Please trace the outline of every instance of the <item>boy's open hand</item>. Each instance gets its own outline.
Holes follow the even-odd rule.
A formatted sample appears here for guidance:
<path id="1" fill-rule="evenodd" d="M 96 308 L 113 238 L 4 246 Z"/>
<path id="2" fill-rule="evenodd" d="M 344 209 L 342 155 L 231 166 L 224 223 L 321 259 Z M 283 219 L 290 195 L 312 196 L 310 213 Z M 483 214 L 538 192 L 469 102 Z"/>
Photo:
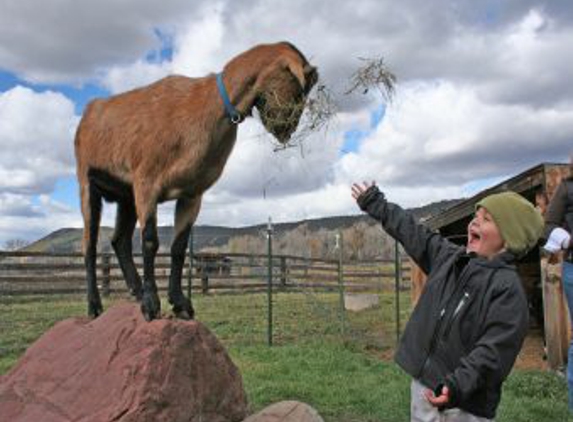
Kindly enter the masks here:
<path id="1" fill-rule="evenodd" d="M 354 200 L 358 200 L 359 197 L 370 188 L 370 187 L 375 185 L 375 184 L 373 180 L 370 184 L 366 182 L 363 182 L 362 185 L 355 183 L 354 182 L 351 188 L 352 196 Z"/>
<path id="2" fill-rule="evenodd" d="M 440 396 L 435 396 L 433 392 L 429 389 L 425 391 L 425 396 L 428 401 L 432 406 L 437 407 L 442 407 L 448 404 L 450 398 L 449 395 L 449 390 L 447 386 L 443 386 L 441 392 Z"/>

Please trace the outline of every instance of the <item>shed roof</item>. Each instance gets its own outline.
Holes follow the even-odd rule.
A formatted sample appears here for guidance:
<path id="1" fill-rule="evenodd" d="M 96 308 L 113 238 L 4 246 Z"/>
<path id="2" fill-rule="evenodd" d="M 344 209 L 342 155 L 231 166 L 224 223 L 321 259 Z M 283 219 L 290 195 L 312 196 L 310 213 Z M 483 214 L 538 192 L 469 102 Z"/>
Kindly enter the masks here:
<path id="1" fill-rule="evenodd" d="M 433 230 L 437 230 L 470 216 L 474 213 L 475 204 L 488 195 L 499 192 L 510 190 L 522 194 L 536 191 L 538 189 L 545 191 L 546 177 L 550 169 L 557 168 L 568 169 L 568 164 L 556 163 L 541 163 L 492 187 L 488 188 L 465 200 L 464 200 L 423 222 Z"/>

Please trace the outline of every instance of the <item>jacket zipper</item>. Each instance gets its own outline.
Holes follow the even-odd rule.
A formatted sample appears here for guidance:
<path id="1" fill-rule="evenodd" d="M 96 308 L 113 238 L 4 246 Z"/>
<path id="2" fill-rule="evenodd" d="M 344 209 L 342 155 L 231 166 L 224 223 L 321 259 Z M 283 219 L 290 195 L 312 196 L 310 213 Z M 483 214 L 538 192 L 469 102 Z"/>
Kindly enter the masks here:
<path id="1" fill-rule="evenodd" d="M 439 315 L 438 321 L 435 328 L 430 342 L 430 346 L 428 352 L 421 370 L 419 376 L 421 378 L 426 369 L 430 362 L 430 358 L 433 353 L 435 346 L 436 341 L 440 330 L 442 321 L 444 316 L 446 312 L 447 305 L 446 303 L 446 307 L 442 308 Z"/>
<path id="2" fill-rule="evenodd" d="M 440 332 L 444 317 L 446 313 L 449 303 L 449 301 L 442 309 L 440 312 L 438 321 L 434 330 L 430 344 L 429 350 L 419 375 L 419 378 L 421 378 L 426 369 L 430 362 L 430 358 L 434 351 L 436 342 L 438 338 Z M 459 283 L 454 290 L 452 296 L 455 295 L 458 288 L 465 289 L 466 281 L 464 277 L 467 270 L 467 264 L 463 270 L 459 277 Z M 459 303 L 454 312 L 460 310 L 461 308 Z"/>
<path id="3" fill-rule="evenodd" d="M 470 296 L 468 292 L 466 291 L 463 296 L 460 300 L 452 315 L 448 321 L 448 323 L 444 331 L 444 338 L 448 337 L 456 317 L 463 307 L 469 300 Z"/>
<path id="4" fill-rule="evenodd" d="M 469 300 L 469 294 L 468 292 L 464 292 L 464 295 L 460 301 L 454 312 L 452 316 L 452 320 L 457 315 L 467 300 Z"/>

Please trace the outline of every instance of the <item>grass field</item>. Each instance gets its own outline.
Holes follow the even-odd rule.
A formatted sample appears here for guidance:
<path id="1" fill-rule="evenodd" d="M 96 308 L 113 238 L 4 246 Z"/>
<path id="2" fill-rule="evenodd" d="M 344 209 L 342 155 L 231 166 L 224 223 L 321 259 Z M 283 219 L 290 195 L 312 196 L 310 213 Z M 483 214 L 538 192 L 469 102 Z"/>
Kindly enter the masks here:
<path id="1" fill-rule="evenodd" d="M 357 313 L 346 312 L 344 322 L 344 338 L 338 294 L 308 293 L 278 293 L 273 299 L 273 347 L 267 347 L 267 302 L 264 294 L 195 296 L 194 303 L 198 318 L 212 330 L 227 347 L 232 358 L 241 371 L 252 408 L 258 410 L 276 401 L 291 399 L 307 402 L 316 408 L 327 422 L 401 422 L 409 419 L 409 378 L 393 363 L 387 359 L 396 341 L 394 294 L 383 294 L 380 298 L 380 306 Z M 85 311 L 84 298 L 18 298 L 2 297 L 0 303 L 0 374 L 7 372 L 30 344 L 56 322 L 67 317 L 84 315 Z M 566 387 L 563 379 L 549 372 L 535 371 L 514 371 L 505 385 L 502 403 L 496 421 L 519 422 L 567 421 L 567 398 Z M 403 326 L 409 312 L 407 295 L 403 295 L 401 305 Z M 115 298 L 105 302 L 106 307 L 111 306 Z"/>

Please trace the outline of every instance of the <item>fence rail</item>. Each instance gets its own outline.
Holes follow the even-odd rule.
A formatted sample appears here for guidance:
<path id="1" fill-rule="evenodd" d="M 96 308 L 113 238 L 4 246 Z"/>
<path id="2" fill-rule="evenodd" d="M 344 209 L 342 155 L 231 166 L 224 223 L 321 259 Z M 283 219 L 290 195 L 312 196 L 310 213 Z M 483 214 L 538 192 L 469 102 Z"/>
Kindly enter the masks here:
<path id="1" fill-rule="evenodd" d="M 395 290 L 395 260 L 351 261 L 345 262 L 288 255 L 273 255 L 270 260 L 273 288 L 280 289 L 312 288 L 330 290 L 339 288 L 341 281 L 346 292 L 377 290 Z M 76 294 L 85 291 L 85 272 L 82 254 L 57 254 L 26 252 L 0 252 L 0 294 L 18 295 L 49 294 Z M 192 289 L 206 293 L 212 291 L 241 292 L 245 290 L 266 288 L 269 276 L 269 256 L 262 254 L 209 254 L 197 253 L 183 270 L 183 279 L 190 283 Z M 98 282 L 104 294 L 125 292 L 126 288 L 119 264 L 113 254 L 99 254 L 97 260 Z M 170 254 L 158 254 L 156 260 L 156 281 L 160 290 L 167 289 L 170 270 Z M 400 260 L 401 289 L 409 287 L 410 266 L 407 260 Z M 142 256 L 138 254 L 133 257 L 138 269 L 142 274 Z"/>

